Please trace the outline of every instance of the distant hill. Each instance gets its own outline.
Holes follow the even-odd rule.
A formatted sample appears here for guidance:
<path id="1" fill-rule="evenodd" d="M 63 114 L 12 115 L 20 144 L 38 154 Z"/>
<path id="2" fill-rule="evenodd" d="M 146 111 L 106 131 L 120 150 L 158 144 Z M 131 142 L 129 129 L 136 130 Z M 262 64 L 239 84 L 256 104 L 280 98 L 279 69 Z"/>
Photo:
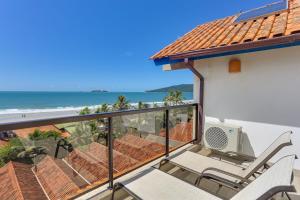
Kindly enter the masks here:
<path id="1" fill-rule="evenodd" d="M 180 84 L 182 85 L 177 85 L 163 88 L 151 90 L 145 91 L 148 92 L 168 92 L 174 90 L 178 90 L 184 92 L 193 92 L 193 84 Z"/>

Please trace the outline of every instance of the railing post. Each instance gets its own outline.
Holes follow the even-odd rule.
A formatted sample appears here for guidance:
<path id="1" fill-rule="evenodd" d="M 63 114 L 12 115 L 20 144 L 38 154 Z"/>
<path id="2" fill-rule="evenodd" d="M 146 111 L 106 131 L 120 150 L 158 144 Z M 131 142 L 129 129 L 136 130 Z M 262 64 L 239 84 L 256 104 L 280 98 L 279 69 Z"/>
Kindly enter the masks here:
<path id="1" fill-rule="evenodd" d="M 112 189 L 113 187 L 113 145 L 112 128 L 112 117 L 109 117 L 108 120 L 108 136 L 107 134 L 108 142 L 108 160 L 109 178 L 108 176 L 109 180 L 109 189 Z"/>
<path id="2" fill-rule="evenodd" d="M 169 155 L 169 111 L 167 108 L 165 111 L 165 124 L 166 128 L 165 126 L 166 130 L 166 152 L 165 154 L 167 158 Z"/>
<path id="3" fill-rule="evenodd" d="M 196 144 L 199 140 L 199 134 L 200 130 L 199 121 L 199 105 L 198 103 L 195 107 L 195 113 L 194 111 L 195 115 L 195 138 Z"/>
<path id="4" fill-rule="evenodd" d="M 204 77 L 200 74 L 201 76 L 199 77 L 200 83 L 199 99 L 198 110 L 198 123 L 199 129 L 197 141 L 199 143 L 201 142 L 203 134 L 205 121 L 204 110 L 204 83 Z"/>

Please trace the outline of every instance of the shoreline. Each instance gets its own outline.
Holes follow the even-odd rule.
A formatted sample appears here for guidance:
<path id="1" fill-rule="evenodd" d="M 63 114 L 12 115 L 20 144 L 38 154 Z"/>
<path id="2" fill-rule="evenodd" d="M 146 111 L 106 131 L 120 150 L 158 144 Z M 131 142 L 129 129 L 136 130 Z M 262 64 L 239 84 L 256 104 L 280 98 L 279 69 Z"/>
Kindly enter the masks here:
<path id="1" fill-rule="evenodd" d="M 19 122 L 24 121 L 35 120 L 52 118 L 63 117 L 74 116 L 79 115 L 80 110 L 86 107 L 91 108 L 89 109 L 95 110 L 100 105 L 94 106 L 96 105 L 92 106 L 72 107 L 61 108 L 45 109 L 15 109 L 9 109 L 13 112 L 9 113 L 1 113 L 1 109 L 0 112 L 0 124 L 3 123 Z M 163 103 L 164 102 L 143 102 L 146 104 L 150 104 L 148 105 L 153 106 L 153 104 L 157 104 L 162 107 Z M 194 102 L 193 100 L 185 100 L 184 103 L 189 103 Z M 136 106 L 139 104 L 137 103 L 131 103 L 131 106 Z"/>

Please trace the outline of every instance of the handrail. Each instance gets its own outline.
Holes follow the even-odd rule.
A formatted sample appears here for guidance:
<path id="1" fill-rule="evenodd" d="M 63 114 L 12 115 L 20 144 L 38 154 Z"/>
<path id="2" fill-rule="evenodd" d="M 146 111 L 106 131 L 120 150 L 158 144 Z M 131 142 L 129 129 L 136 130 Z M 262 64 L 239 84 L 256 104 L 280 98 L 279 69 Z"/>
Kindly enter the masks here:
<path id="1" fill-rule="evenodd" d="M 198 133 L 199 117 L 198 113 L 199 109 L 199 103 L 190 103 L 186 104 L 172 106 L 168 106 L 153 108 L 130 110 L 116 111 L 112 112 L 92 114 L 88 115 L 82 115 L 62 117 L 36 120 L 32 120 L 15 122 L 4 123 L 0 123 L 0 131 L 5 131 L 36 127 L 48 125 L 66 123 L 93 120 L 104 118 L 108 119 L 107 129 L 108 127 L 107 140 L 107 144 L 108 150 L 107 154 L 108 158 L 108 179 L 106 183 L 108 183 L 111 190 L 114 184 L 114 180 L 113 155 L 113 139 L 112 135 L 113 119 L 115 117 L 131 115 L 147 113 L 156 112 L 160 111 L 164 112 L 165 136 L 165 152 L 162 154 L 165 156 L 169 156 L 169 152 L 171 152 L 169 145 L 169 119 L 170 111 L 175 109 L 182 108 L 194 107 L 196 112 L 195 119 L 196 119 L 195 124 L 195 137 L 191 142 L 195 142 L 198 138 Z M 58 157 L 60 146 L 69 151 L 74 148 L 72 145 L 67 143 L 66 139 L 62 139 L 57 142 L 54 158 Z M 87 190 L 84 190 L 77 194 L 72 194 L 76 196 L 81 195 L 95 188 L 90 186 Z M 157 158 L 152 159 L 142 164 L 145 165 Z M 128 173 L 137 168 L 133 168 L 125 173 Z"/>
<path id="2" fill-rule="evenodd" d="M 15 129 L 29 128 L 34 127 L 43 126 L 51 124 L 57 124 L 75 122 L 85 121 L 98 119 L 101 118 L 117 117 L 120 116 L 130 115 L 146 113 L 158 111 L 164 111 L 168 109 L 172 109 L 183 108 L 192 106 L 196 106 L 199 104 L 195 103 L 190 103 L 192 104 L 185 104 L 172 106 L 168 106 L 153 108 L 128 110 L 120 111 L 116 111 L 103 113 L 91 114 L 87 115 L 69 116 L 65 117 L 51 118 L 35 120 L 22 121 L 16 122 L 0 123 L 0 131 L 17 130 Z"/>

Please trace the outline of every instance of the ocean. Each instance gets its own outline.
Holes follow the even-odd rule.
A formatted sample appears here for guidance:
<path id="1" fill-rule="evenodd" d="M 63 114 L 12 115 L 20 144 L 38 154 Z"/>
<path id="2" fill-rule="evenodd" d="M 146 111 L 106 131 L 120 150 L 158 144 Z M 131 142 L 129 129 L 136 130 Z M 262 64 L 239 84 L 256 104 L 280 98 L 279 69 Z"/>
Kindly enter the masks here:
<path id="1" fill-rule="evenodd" d="M 123 95 L 128 99 L 130 103 L 136 103 L 140 101 L 152 103 L 153 102 L 161 102 L 168 93 L 160 92 L 149 93 L 143 92 L 105 92 L 101 93 L 85 92 L 0 92 L 0 114 L 24 113 L 39 112 L 48 112 L 55 111 L 72 110 L 81 108 L 87 106 L 96 106 L 105 103 L 112 104 L 116 101 L 118 96 Z M 184 99 L 187 100 L 193 100 L 193 93 L 183 93 Z"/>

